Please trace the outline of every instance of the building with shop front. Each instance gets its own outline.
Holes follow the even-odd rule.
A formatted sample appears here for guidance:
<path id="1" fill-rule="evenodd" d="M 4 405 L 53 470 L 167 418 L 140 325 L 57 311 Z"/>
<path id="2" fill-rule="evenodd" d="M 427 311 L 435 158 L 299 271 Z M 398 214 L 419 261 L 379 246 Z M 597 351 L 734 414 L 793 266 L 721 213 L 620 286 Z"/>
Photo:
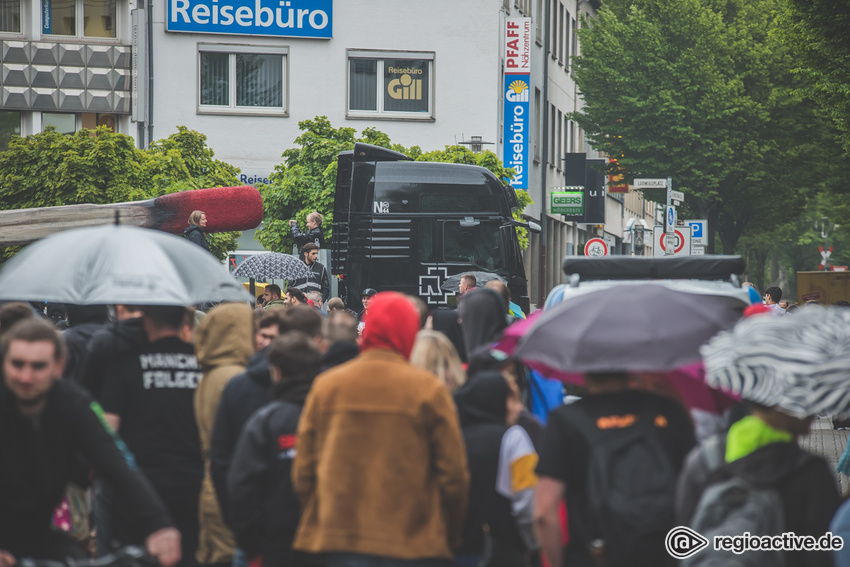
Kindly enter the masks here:
<path id="1" fill-rule="evenodd" d="M 24 0 L 4 0 L 0 5 L 0 148 L 6 148 L 12 135 L 26 135 L 39 132 L 47 125 L 54 125 L 59 132 L 72 133 L 80 129 L 106 125 L 121 132 L 130 133 L 134 130 L 130 120 L 131 58 L 130 6 L 123 0 L 43 0 L 39 2 Z"/>

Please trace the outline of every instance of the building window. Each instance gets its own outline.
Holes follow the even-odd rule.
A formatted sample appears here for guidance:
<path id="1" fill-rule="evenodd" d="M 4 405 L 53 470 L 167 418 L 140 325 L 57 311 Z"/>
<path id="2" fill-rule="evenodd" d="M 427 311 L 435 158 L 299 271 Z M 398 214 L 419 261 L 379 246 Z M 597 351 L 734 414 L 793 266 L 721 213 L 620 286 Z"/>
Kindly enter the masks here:
<path id="1" fill-rule="evenodd" d="M 557 52 L 557 57 L 559 65 L 563 65 L 564 61 L 565 29 L 565 10 L 563 4 L 559 4 L 558 25 Z"/>
<path id="2" fill-rule="evenodd" d="M 114 132 L 118 132 L 117 125 L 117 116 L 113 114 L 89 113 L 53 113 L 43 112 L 41 114 L 42 132 L 49 126 L 53 126 L 57 132 L 67 135 L 73 135 L 80 129 L 85 129 L 94 130 L 99 126 L 106 126 Z"/>
<path id="3" fill-rule="evenodd" d="M 0 0 L 0 32 L 15 33 L 21 33 L 21 0 Z"/>
<path id="4" fill-rule="evenodd" d="M 20 136 L 21 132 L 21 113 L 18 111 L 10 111 L 0 110 L 0 151 L 4 151 L 8 149 L 9 143 L 13 136 Z"/>
<path id="5" fill-rule="evenodd" d="M 286 114 L 285 87 L 287 48 L 262 48 L 262 52 L 258 53 L 259 47 L 216 45 L 201 45 L 199 49 L 199 113 L 219 113 L 230 114 L 235 113 Z"/>
<path id="6" fill-rule="evenodd" d="M 349 52 L 348 92 L 348 116 L 353 117 L 385 117 L 416 119 L 433 118 L 432 90 L 433 54 L 402 54 L 382 55 L 354 52 Z"/>
<path id="7" fill-rule="evenodd" d="M 73 134 L 77 131 L 76 122 L 76 115 L 67 113 L 42 113 L 42 132 L 49 126 L 53 126 L 58 133 L 69 135 Z"/>
<path id="8" fill-rule="evenodd" d="M 574 58 L 579 56 L 578 48 L 577 23 L 575 18 L 571 18 L 571 54 Z"/>
<path id="9" fill-rule="evenodd" d="M 542 45 L 543 39 L 542 29 L 541 22 L 544 17 L 542 0 L 536 0 L 536 17 L 534 17 L 535 28 L 536 32 L 536 41 L 538 45 Z"/>
<path id="10" fill-rule="evenodd" d="M 549 35 L 550 39 L 549 44 L 549 48 L 550 54 L 553 59 L 557 59 L 557 16 L 558 4 L 557 0 L 550 0 L 549 26 L 550 28 Z"/>
<path id="11" fill-rule="evenodd" d="M 534 147 L 534 160 L 539 162 L 541 156 L 540 151 L 543 128 L 542 116 L 541 97 L 541 90 L 535 87 L 534 105 L 534 126 L 535 130 Z"/>
<path id="12" fill-rule="evenodd" d="M 117 0 L 42 0 L 42 33 L 46 35 L 99 38 L 116 38 L 117 21 L 116 16 Z M 78 26 L 78 22 L 83 22 L 82 26 Z"/>

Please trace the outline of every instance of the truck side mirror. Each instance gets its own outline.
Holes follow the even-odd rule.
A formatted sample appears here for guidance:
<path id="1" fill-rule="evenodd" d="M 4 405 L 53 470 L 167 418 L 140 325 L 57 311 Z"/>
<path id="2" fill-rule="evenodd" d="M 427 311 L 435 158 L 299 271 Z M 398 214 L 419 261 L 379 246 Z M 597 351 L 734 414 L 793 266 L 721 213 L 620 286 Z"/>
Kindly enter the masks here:
<path id="1" fill-rule="evenodd" d="M 542 231 L 541 227 L 538 223 L 531 221 L 527 222 L 523 222 L 515 220 L 511 221 L 512 226 L 524 228 L 534 233 L 539 233 Z"/>

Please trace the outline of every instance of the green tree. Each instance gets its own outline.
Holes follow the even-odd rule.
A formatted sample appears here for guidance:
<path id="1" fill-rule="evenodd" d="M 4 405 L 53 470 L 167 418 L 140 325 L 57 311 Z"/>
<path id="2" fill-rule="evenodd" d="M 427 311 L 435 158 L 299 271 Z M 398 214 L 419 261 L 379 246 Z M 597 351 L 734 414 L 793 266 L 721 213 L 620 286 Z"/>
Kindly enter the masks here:
<path id="1" fill-rule="evenodd" d="M 326 243 L 330 241 L 330 232 L 332 220 L 337 168 L 336 158 L 341 151 L 352 150 L 355 142 L 363 142 L 394 150 L 419 161 L 435 161 L 479 165 L 490 170 L 501 180 L 511 179 L 514 171 L 504 168 L 500 159 L 493 153 L 488 151 L 477 154 L 462 146 L 448 146 L 443 150 L 424 153 L 417 145 L 409 148 L 392 143 L 387 135 L 371 127 L 365 129 L 358 139 L 353 128 L 334 128 L 325 115 L 298 123 L 303 133 L 295 139 L 296 147 L 285 150 L 282 155 L 284 161 L 275 167 L 268 186 L 258 186 L 264 201 L 264 225 L 256 236 L 268 250 L 287 252 L 293 245 L 288 221 L 295 218 L 303 227 L 307 214 L 315 210 L 323 214 L 323 230 Z M 519 220 L 522 210 L 532 202 L 526 191 L 518 190 L 517 195 L 521 206 L 513 215 Z M 528 239 L 524 229 L 518 229 L 521 245 L 527 247 Z"/>
<path id="2" fill-rule="evenodd" d="M 850 4 L 845 0 L 784 0 L 778 33 L 788 44 L 797 46 L 802 56 L 798 70 L 803 76 L 805 83 L 802 89 L 805 94 L 819 103 L 841 132 L 840 139 L 846 154 L 850 155 Z"/>
<path id="3" fill-rule="evenodd" d="M 111 132 L 107 127 L 100 127 L 93 136 L 91 131 L 83 130 L 71 136 L 60 134 L 51 126 L 42 133 L 24 138 L 12 137 L 8 150 L 0 153 L 0 210 L 89 203 L 100 204 L 145 199 L 150 190 L 143 168 L 144 153 L 135 147 L 132 138 Z"/>
<path id="4" fill-rule="evenodd" d="M 177 133 L 153 143 L 149 151 L 137 149 L 132 138 L 101 127 L 94 131 L 84 129 L 70 136 L 59 133 L 49 126 L 44 132 L 25 137 L 12 137 L 7 151 L 0 152 L 0 210 L 43 207 L 78 204 L 105 204 L 141 200 L 179 191 L 208 187 L 238 185 L 237 169 L 214 158 L 213 151 L 206 146 L 206 136 L 179 126 Z M 220 259 L 235 247 L 237 233 L 210 234 L 211 249 Z M 7 247 L 0 255 L 5 260 L 20 247 Z"/>
<path id="5" fill-rule="evenodd" d="M 715 251 L 715 234 L 719 235 L 724 253 L 732 253 L 747 228 L 757 224 L 775 226 L 796 217 L 810 188 L 802 184 L 817 158 L 818 130 L 811 127 L 819 122 L 815 109 L 794 94 L 792 52 L 770 33 L 775 29 L 775 0 L 614 0 L 601 8 L 597 19 L 580 30 L 582 55 L 575 59 L 576 80 L 587 106 L 572 116 L 586 133 L 593 146 L 616 158 L 628 177 L 673 177 L 674 188 L 687 194 L 681 214 L 709 219 L 709 251 Z M 661 192 L 646 191 L 648 197 L 663 202 Z"/>
<path id="6" fill-rule="evenodd" d="M 165 138 L 153 142 L 148 150 L 144 152 L 144 176 L 149 186 L 149 195 L 153 197 L 188 190 L 239 185 L 239 169 L 225 162 L 215 159 L 214 151 L 206 145 L 206 135 L 178 125 L 178 131 Z M 228 252 L 235 249 L 240 232 L 222 232 L 207 234 L 210 251 L 220 259 L 226 258 Z"/>

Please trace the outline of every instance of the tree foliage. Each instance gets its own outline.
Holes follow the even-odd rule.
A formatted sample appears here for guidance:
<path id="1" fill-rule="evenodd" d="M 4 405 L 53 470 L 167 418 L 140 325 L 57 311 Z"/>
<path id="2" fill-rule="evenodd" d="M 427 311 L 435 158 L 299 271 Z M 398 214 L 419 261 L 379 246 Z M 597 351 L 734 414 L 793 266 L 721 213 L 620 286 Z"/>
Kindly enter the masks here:
<path id="1" fill-rule="evenodd" d="M 784 0 L 778 32 L 786 42 L 797 46 L 801 54 L 799 70 L 805 80 L 802 90 L 806 95 L 817 101 L 841 132 L 840 139 L 846 154 L 850 155 L 850 4 L 845 0 Z"/>
<path id="2" fill-rule="evenodd" d="M 323 230 L 326 243 L 330 241 L 337 168 L 336 158 L 340 152 L 353 149 L 355 142 L 362 142 L 390 149 L 406 155 L 418 161 L 434 161 L 477 165 L 487 168 L 502 180 L 511 179 L 514 171 L 504 168 L 501 161 L 494 153 L 487 151 L 477 154 L 462 146 L 447 146 L 443 149 L 425 153 L 417 145 L 409 148 L 391 142 L 388 135 L 371 127 L 364 129 L 359 139 L 352 128 L 334 128 L 325 115 L 298 123 L 302 133 L 295 140 L 296 146 L 282 152 L 283 162 L 275 167 L 268 186 L 260 186 L 265 208 L 263 228 L 256 235 L 266 249 L 284 252 L 291 250 L 293 244 L 288 221 L 295 218 L 304 227 L 307 214 L 315 210 L 323 215 Z M 521 206 L 513 215 L 520 220 L 521 211 L 532 202 L 527 192 L 518 189 L 517 194 Z M 524 229 L 517 229 L 523 249 L 528 245 L 527 235 Z"/>
<path id="3" fill-rule="evenodd" d="M 214 158 L 213 151 L 207 147 L 205 136 L 181 126 L 175 134 L 153 143 L 148 151 L 136 148 L 132 138 L 101 127 L 94 131 L 84 129 L 70 136 L 58 133 L 52 126 L 40 133 L 23 138 L 13 136 L 8 150 L 0 153 L 0 210 L 43 207 L 78 204 L 105 204 L 141 200 L 179 191 L 208 187 L 238 185 L 237 169 Z M 221 259 L 234 248 L 238 233 L 210 234 L 211 250 Z M 4 249 L 2 257 L 8 258 L 18 247 Z"/>
<path id="4" fill-rule="evenodd" d="M 239 185 L 239 169 L 225 162 L 215 159 L 213 150 L 207 146 L 205 135 L 182 126 L 178 126 L 178 131 L 165 138 L 153 142 L 148 150 L 144 152 L 144 164 L 145 180 L 148 186 L 148 194 L 152 197 L 188 190 Z M 207 234 L 211 252 L 220 259 L 226 258 L 228 253 L 236 248 L 239 232 L 221 232 Z"/>
<path id="5" fill-rule="evenodd" d="M 594 147 L 616 158 L 630 180 L 636 177 L 673 177 L 674 188 L 687 194 L 681 214 L 709 219 L 709 251 L 715 251 L 715 234 L 719 234 L 723 253 L 732 253 L 745 230 L 777 226 L 796 217 L 812 187 L 805 183 L 817 160 L 824 129 L 814 106 L 803 101 L 794 91 L 793 52 L 771 33 L 776 27 L 775 0 L 614 0 L 601 8 L 597 19 L 580 29 L 581 56 L 575 59 L 576 81 L 584 97 L 585 108 L 572 116 L 584 130 Z M 662 194 L 646 191 L 650 199 L 663 200 Z"/>

